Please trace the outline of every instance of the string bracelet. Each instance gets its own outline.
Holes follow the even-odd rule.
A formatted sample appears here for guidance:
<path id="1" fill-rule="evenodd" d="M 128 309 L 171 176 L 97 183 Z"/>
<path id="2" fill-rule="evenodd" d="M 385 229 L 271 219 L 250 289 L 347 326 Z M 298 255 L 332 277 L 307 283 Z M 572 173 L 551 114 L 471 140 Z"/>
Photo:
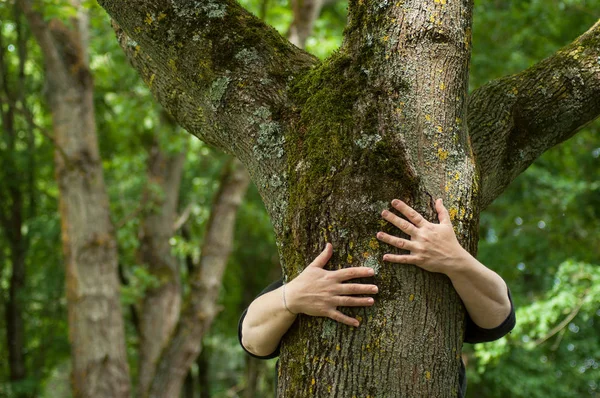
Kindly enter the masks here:
<path id="1" fill-rule="evenodd" d="M 286 297 L 285 292 L 285 288 L 286 286 L 284 282 L 282 286 L 282 290 L 283 302 L 284 306 L 288 312 L 289 312 L 293 315 L 298 315 L 298 314 L 291 311 L 287 305 Z"/>

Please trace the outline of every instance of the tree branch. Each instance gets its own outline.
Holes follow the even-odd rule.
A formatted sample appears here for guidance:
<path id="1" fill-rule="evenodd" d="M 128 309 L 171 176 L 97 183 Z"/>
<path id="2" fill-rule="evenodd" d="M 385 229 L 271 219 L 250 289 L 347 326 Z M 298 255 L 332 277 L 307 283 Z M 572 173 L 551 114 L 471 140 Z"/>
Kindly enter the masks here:
<path id="1" fill-rule="evenodd" d="M 249 161 L 260 132 L 261 118 L 277 115 L 287 106 L 286 89 L 290 79 L 317 63 L 316 58 L 292 45 L 273 29 L 245 10 L 235 0 L 220 0 L 188 2 L 179 0 L 98 0 L 118 25 L 115 29 L 120 43 L 128 57 L 159 101 L 180 125 L 206 142 Z M 271 129 L 272 133 L 281 136 L 284 132 Z"/>
<path id="2" fill-rule="evenodd" d="M 481 183 L 480 196 L 482 208 L 486 207 L 524 170 L 545 151 L 569 138 L 600 115 L 600 27 L 600 21 L 573 42 L 538 64 L 520 73 L 493 81 L 478 89 L 471 95 L 468 106 L 468 124 L 473 147 L 480 171 Z"/>
<path id="3" fill-rule="evenodd" d="M 588 288 L 582 295 L 577 306 L 576 306 L 566 318 L 557 325 L 543 337 L 540 338 L 534 342 L 534 346 L 538 346 L 546 341 L 556 334 L 563 330 L 572 320 L 576 317 L 584 303 L 586 297 L 590 289 Z"/>

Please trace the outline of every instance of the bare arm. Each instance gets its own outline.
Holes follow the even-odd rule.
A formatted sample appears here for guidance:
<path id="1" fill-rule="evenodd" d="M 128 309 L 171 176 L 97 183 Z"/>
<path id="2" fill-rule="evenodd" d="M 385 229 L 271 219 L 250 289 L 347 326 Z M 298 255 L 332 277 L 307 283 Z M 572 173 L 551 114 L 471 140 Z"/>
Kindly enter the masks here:
<path id="1" fill-rule="evenodd" d="M 293 323 L 299 313 L 315 316 L 327 317 L 350 326 L 358 327 L 360 323 L 356 319 L 348 316 L 337 310 L 337 306 L 370 306 L 375 303 L 372 297 L 353 297 L 348 295 L 357 294 L 373 294 L 378 292 L 376 285 L 356 283 L 342 283 L 348 280 L 373 276 L 374 272 L 372 268 L 366 267 L 355 267 L 332 271 L 323 269 L 332 255 L 332 245 L 328 243 L 324 251 L 292 281 L 285 285 L 285 301 L 287 309 L 284 304 L 284 287 L 280 287 L 257 298 L 250 305 L 242 324 L 242 345 L 253 354 L 260 356 L 267 356 L 275 351 L 282 337 Z"/>
<path id="2" fill-rule="evenodd" d="M 438 199 L 435 204 L 440 223 L 434 224 L 427 221 L 420 214 L 403 202 L 399 200 L 392 201 L 392 206 L 407 217 L 407 221 L 386 210 L 382 212 L 382 217 L 399 228 L 411 237 L 410 241 L 381 232 L 377 233 L 377 238 L 398 248 L 410 251 L 407 255 L 385 254 L 383 260 L 398 263 L 414 264 L 428 271 L 443 273 L 449 277 L 454 287 L 461 298 L 471 318 L 479 327 L 490 329 L 498 326 L 509 316 L 511 309 L 507 286 L 503 279 L 496 273 L 483 265 L 461 247 L 455 235 L 448 212 L 443 205 L 442 200 Z"/>

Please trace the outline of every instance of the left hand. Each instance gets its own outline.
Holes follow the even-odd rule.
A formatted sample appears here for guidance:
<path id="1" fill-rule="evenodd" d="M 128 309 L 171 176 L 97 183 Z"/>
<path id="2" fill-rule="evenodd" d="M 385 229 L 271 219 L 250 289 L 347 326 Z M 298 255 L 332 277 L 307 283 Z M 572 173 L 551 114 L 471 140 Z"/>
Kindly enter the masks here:
<path id="1" fill-rule="evenodd" d="M 385 254 L 382 260 L 394 263 L 414 264 L 427 271 L 448 274 L 458 269 L 464 262 L 464 257 L 469 254 L 460 246 L 453 229 L 448 211 L 444 206 L 441 199 L 436 200 L 435 204 L 440 224 L 430 223 L 416 211 L 402 201 L 395 199 L 392 202 L 392 206 L 403 214 L 409 221 L 405 220 L 386 210 L 382 211 L 382 217 L 410 236 L 410 240 L 399 238 L 383 232 L 377 232 L 377 239 L 401 249 L 410 251 L 410 254 L 399 255 L 395 254 Z"/>

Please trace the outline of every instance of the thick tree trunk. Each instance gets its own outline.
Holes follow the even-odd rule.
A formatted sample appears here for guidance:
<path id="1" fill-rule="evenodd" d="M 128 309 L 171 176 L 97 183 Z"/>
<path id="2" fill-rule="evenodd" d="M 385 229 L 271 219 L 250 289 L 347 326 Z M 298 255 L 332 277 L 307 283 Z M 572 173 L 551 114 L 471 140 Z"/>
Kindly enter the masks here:
<path id="1" fill-rule="evenodd" d="M 53 131 L 58 148 L 55 152 L 56 176 L 59 188 L 63 246 L 66 268 L 66 288 L 73 367 L 72 380 L 75 397 L 112 398 L 129 397 L 130 386 L 117 274 L 117 251 L 109 215 L 109 205 L 103 178 L 102 165 L 98 150 L 93 100 L 93 85 L 85 53 L 86 19 L 77 2 L 72 5 L 80 10 L 77 18 L 73 18 L 73 31 L 57 19 L 46 23 L 27 0 L 19 0 L 44 55 L 49 89 L 49 100 L 53 118 Z"/>
<path id="2" fill-rule="evenodd" d="M 472 250 L 476 245 L 477 219 L 475 196 L 475 169 L 465 129 L 464 116 L 468 73 L 471 4 L 467 1 L 450 4 L 414 2 L 404 2 L 402 7 L 384 6 L 376 2 L 351 4 L 346 40 L 340 52 L 326 64 L 301 79 L 292 89 L 301 109 L 299 127 L 286 137 L 289 160 L 289 203 L 285 225 L 290 229 L 282 234 L 284 270 L 289 279 L 294 276 L 323 248 L 325 240 L 333 243 L 335 253 L 330 263 L 333 267 L 365 265 L 375 268 L 377 273 L 374 279 L 380 289 L 374 308 L 348 311 L 362 319 L 362 326 L 356 330 L 327 319 L 301 317 L 285 337 L 281 360 L 279 394 L 286 397 L 421 396 L 451 397 L 457 392 L 464 313 L 458 296 L 445 276 L 428 273 L 414 267 L 399 267 L 381 263 L 382 254 L 390 248 L 380 248 L 375 236 L 380 226 L 380 213 L 394 196 L 402 199 L 433 220 L 433 199 L 445 197 L 461 243 Z M 384 14 L 390 19 L 373 26 L 368 23 Z M 361 59 L 360 68 L 353 62 Z"/>
<path id="3" fill-rule="evenodd" d="M 147 391 L 151 383 L 161 352 L 167 344 L 177 323 L 181 307 L 181 290 L 180 275 L 177 260 L 172 256 L 169 241 L 174 232 L 173 225 L 175 221 L 179 200 L 179 190 L 186 155 L 185 151 L 174 154 L 164 153 L 156 139 L 150 150 L 147 173 L 149 186 L 144 195 L 143 203 L 146 210 L 140 226 L 140 244 L 138 255 L 140 262 L 146 265 L 149 272 L 157 278 L 161 285 L 146 291 L 141 307 L 140 326 L 140 350 L 138 391 Z"/>

